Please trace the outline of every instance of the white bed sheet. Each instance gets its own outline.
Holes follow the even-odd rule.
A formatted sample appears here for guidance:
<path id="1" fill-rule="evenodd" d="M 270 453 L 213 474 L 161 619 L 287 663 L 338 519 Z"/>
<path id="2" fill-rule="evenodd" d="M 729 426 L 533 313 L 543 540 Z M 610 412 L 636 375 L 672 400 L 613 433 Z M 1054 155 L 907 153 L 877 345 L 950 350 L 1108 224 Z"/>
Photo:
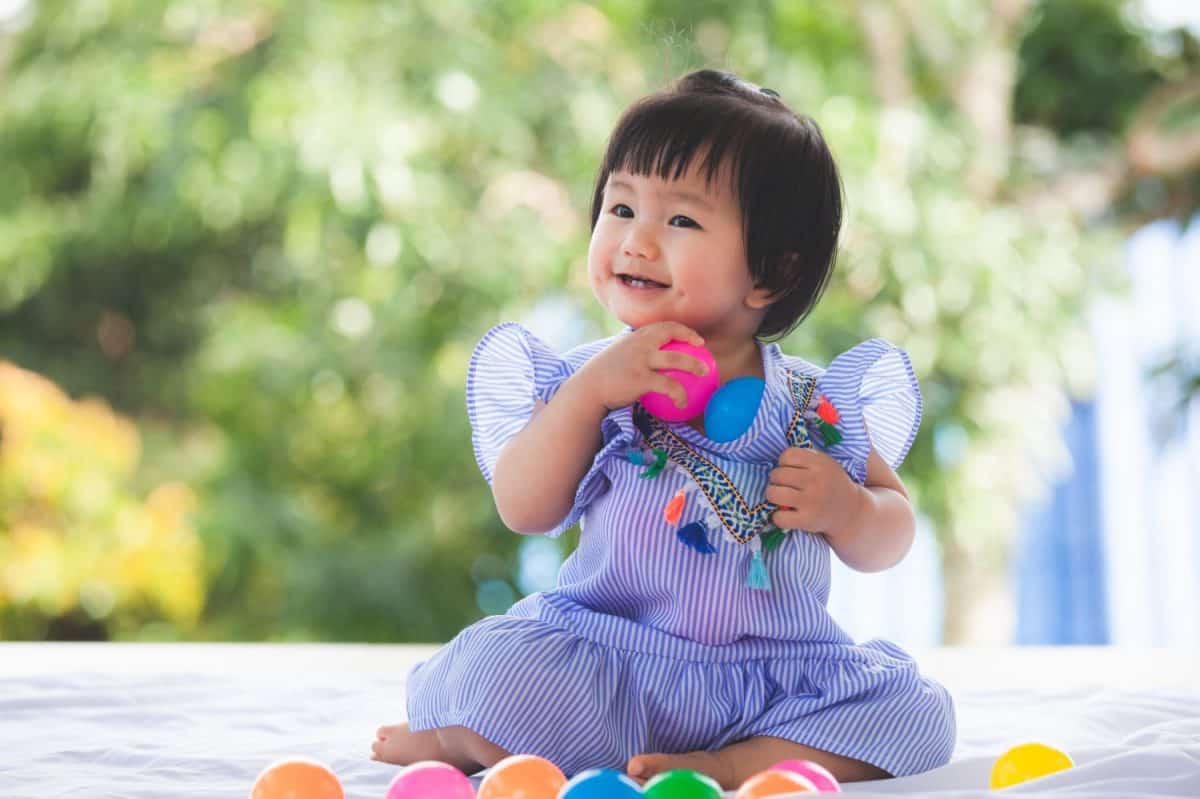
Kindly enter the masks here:
<path id="1" fill-rule="evenodd" d="M 324 761 L 340 776 L 349 799 L 382 799 L 397 768 L 368 760 L 369 744 L 379 723 L 403 719 L 403 677 L 431 648 L 393 646 L 0 644 L 0 799 L 144 799 L 246 797 L 258 771 L 277 758 L 302 755 Z M 954 760 L 946 767 L 916 777 L 846 786 L 846 793 L 864 798 L 912 795 L 942 799 L 997 796 L 1132 798 L 1200 797 L 1200 655 L 1165 651 L 1127 652 L 1099 649 L 1019 649 L 978 651 L 944 650 L 918 654 L 923 670 L 947 685 L 956 698 L 960 735 Z M 985 789 L 993 760 L 1010 745 L 1038 739 L 1069 751 L 1078 767 L 995 794 Z"/>

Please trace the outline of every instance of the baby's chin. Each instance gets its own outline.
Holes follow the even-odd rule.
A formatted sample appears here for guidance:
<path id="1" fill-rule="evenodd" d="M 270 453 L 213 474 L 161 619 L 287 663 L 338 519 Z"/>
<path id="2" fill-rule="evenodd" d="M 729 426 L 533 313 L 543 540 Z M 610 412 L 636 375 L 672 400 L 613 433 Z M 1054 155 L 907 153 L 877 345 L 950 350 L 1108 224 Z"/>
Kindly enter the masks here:
<path id="1" fill-rule="evenodd" d="M 661 322 L 678 322 L 687 323 L 673 316 L 661 313 L 628 311 L 629 310 L 620 310 L 613 315 L 624 325 L 635 330 L 653 324 Z M 612 309 L 608 309 L 612 314 Z"/>
<path id="2" fill-rule="evenodd" d="M 660 322 L 675 322 L 686 326 L 704 335 L 697 320 L 687 318 L 687 314 L 671 314 L 668 309 L 632 307 L 618 302 L 611 302 L 602 297 L 597 298 L 606 311 L 627 327 L 635 330 Z"/>

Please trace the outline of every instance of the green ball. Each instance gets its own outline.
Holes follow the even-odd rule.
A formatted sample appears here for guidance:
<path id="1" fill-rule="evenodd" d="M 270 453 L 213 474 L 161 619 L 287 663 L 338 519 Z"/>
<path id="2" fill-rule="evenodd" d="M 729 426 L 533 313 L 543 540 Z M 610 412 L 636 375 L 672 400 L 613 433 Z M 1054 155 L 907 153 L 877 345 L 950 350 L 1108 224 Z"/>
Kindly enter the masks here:
<path id="1" fill-rule="evenodd" d="M 643 789 L 646 799 L 722 799 L 723 793 L 719 783 L 707 776 L 685 768 L 662 773 L 649 780 Z"/>

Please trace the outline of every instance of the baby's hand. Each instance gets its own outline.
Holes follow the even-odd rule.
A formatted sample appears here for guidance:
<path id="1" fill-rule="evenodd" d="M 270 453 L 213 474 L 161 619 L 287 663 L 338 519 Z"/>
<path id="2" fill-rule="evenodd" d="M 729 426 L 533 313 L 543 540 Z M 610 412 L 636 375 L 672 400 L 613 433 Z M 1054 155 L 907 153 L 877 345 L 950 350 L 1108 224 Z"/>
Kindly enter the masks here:
<path id="1" fill-rule="evenodd" d="M 576 378 L 584 381 L 609 411 L 630 405 L 645 393 L 653 391 L 669 395 L 678 407 L 686 406 L 687 396 L 681 384 L 659 370 L 675 369 L 701 375 L 707 373 L 707 366 L 697 359 L 679 352 L 659 350 L 661 346 L 672 340 L 679 340 L 703 347 L 703 338 L 692 329 L 675 322 L 658 322 L 646 326 L 618 339 L 594 357 L 576 374 Z"/>
<path id="2" fill-rule="evenodd" d="M 772 516 L 772 522 L 781 529 L 798 529 L 810 532 L 830 533 L 850 528 L 862 506 L 862 492 L 835 460 L 826 454 L 813 449 L 790 447 L 780 455 L 777 467 L 771 471 L 764 498 L 780 506 Z"/>

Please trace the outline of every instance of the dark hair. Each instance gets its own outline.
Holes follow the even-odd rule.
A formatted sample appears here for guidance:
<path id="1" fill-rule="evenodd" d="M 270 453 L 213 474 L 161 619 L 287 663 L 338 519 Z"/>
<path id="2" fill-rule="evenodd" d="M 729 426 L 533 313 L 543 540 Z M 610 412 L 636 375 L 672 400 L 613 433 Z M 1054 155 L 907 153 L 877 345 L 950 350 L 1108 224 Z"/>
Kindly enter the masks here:
<path id="1" fill-rule="evenodd" d="M 832 274 L 842 217 L 842 189 L 836 165 L 815 121 L 788 108 L 773 90 L 760 89 L 727 72 L 700 69 L 681 78 L 670 88 L 640 99 L 623 114 L 611 136 L 597 177 L 592 209 L 593 229 L 602 210 L 604 188 L 611 173 L 616 170 L 674 180 L 684 175 L 696 153 L 705 153 L 703 165 L 707 182 L 712 183 L 725 163 L 740 209 L 747 260 L 755 285 L 771 291 L 775 297 L 755 335 L 761 338 L 781 338 L 793 330 L 814 307 Z"/>

